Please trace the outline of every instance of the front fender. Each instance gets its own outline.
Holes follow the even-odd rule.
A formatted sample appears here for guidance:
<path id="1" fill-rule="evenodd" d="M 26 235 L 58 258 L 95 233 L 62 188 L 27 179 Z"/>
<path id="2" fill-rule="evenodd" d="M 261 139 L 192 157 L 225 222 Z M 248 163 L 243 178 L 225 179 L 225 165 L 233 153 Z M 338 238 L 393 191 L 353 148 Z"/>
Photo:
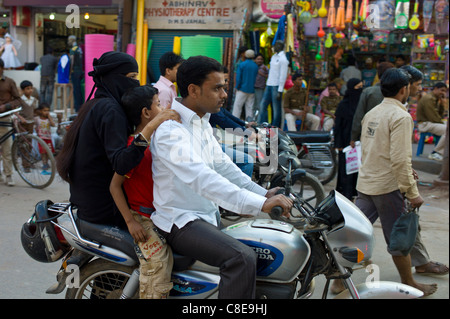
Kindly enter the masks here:
<path id="1" fill-rule="evenodd" d="M 412 299 L 419 298 L 423 296 L 423 292 L 417 289 L 407 285 L 401 283 L 386 281 L 376 281 L 374 282 L 358 284 L 356 287 L 361 299 Z M 332 299 L 353 299 L 347 289 L 342 292 Z"/>

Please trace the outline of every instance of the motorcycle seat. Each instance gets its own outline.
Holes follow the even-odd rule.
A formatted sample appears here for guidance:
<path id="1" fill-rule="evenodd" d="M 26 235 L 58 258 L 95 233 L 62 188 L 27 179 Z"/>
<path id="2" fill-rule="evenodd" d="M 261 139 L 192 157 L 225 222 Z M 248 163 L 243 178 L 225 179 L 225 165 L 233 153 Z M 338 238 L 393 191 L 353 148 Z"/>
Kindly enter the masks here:
<path id="1" fill-rule="evenodd" d="M 293 140 L 296 145 L 306 143 L 327 143 L 331 141 L 331 136 L 330 132 L 326 131 L 286 131 L 287 135 Z"/>
<path id="2" fill-rule="evenodd" d="M 97 242 L 105 246 L 119 250 L 125 253 L 139 263 L 138 257 L 136 255 L 134 239 L 128 231 L 112 226 L 92 223 L 78 218 L 77 221 L 78 226 L 81 236 L 92 241 Z M 173 254 L 174 262 L 173 269 L 176 271 L 181 271 L 189 268 L 195 261 L 195 259 L 174 253 Z"/>
<path id="3" fill-rule="evenodd" d="M 98 243 L 105 246 L 121 251 L 134 259 L 138 264 L 139 261 L 135 251 L 135 245 L 134 240 L 130 233 L 126 230 L 121 229 L 110 225 L 96 224 L 78 218 L 76 222 L 81 236 L 87 239 Z"/>

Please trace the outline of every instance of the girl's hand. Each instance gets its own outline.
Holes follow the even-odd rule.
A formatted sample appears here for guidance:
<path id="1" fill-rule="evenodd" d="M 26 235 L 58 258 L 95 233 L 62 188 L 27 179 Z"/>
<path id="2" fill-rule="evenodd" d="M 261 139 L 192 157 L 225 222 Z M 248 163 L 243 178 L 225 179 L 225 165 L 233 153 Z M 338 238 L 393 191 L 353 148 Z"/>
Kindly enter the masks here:
<path id="1" fill-rule="evenodd" d="M 144 242 L 147 240 L 146 235 L 145 228 L 144 230 L 143 226 L 134 219 L 131 220 L 131 221 L 127 223 L 127 226 L 130 233 L 136 242 Z"/>

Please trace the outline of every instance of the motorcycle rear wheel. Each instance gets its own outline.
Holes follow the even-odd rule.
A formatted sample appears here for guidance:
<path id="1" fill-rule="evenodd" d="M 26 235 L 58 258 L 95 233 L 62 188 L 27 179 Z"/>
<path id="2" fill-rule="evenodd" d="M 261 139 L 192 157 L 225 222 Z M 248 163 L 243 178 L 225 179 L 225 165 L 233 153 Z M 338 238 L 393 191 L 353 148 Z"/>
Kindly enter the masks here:
<path id="1" fill-rule="evenodd" d="M 81 268 L 79 275 L 79 287 L 68 288 L 65 297 L 67 299 L 119 299 L 122 294 L 123 289 L 131 275 L 134 269 L 135 268 L 112 263 L 102 259 L 96 259 Z M 136 299 L 138 296 L 138 292 L 135 297 Z"/>

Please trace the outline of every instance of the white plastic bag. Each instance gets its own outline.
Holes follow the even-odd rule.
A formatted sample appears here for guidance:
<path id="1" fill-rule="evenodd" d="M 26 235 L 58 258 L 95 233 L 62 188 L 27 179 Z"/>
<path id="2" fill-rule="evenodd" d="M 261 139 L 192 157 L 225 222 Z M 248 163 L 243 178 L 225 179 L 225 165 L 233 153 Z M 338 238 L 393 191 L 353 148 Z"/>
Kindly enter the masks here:
<path id="1" fill-rule="evenodd" d="M 350 147 L 352 146 L 348 146 L 342 150 L 345 154 L 346 164 L 346 174 L 349 175 L 358 172 L 361 165 L 361 145 L 360 141 L 356 141 L 355 144 L 355 148 Z"/>

